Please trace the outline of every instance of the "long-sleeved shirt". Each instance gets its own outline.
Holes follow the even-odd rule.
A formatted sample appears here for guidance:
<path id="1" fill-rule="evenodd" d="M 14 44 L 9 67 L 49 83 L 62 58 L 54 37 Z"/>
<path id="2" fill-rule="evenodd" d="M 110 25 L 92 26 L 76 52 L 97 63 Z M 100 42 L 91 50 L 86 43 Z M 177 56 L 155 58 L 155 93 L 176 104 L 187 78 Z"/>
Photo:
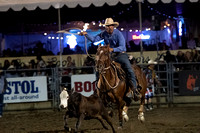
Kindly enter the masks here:
<path id="1" fill-rule="evenodd" d="M 113 48 L 113 52 L 121 52 L 126 51 L 126 46 L 125 39 L 123 35 L 118 29 L 114 29 L 113 33 L 112 34 L 108 34 L 108 33 L 109 32 L 103 31 L 99 34 L 95 36 L 94 37 L 88 34 L 86 34 L 87 39 L 91 41 L 92 42 L 96 42 L 102 40 L 103 38 L 106 45 L 110 44 L 110 47 Z"/>

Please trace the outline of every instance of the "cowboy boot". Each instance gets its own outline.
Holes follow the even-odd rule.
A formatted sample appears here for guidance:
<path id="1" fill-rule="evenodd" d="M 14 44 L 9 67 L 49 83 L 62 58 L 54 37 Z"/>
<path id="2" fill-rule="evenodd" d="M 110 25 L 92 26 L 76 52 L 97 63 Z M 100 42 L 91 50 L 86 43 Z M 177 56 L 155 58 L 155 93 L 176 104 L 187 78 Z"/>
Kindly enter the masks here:
<path id="1" fill-rule="evenodd" d="M 137 100 L 141 99 L 142 96 L 139 91 L 138 88 L 137 88 L 133 85 L 132 81 L 129 81 L 129 83 L 131 90 L 131 95 L 134 100 L 135 101 L 139 101 Z"/>

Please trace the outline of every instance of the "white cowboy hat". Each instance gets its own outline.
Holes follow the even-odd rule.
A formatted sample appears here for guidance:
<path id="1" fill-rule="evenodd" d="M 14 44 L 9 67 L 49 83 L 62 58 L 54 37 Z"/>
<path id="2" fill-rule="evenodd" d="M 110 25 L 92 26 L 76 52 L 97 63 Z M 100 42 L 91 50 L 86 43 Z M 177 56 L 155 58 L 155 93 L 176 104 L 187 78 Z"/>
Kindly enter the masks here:
<path id="1" fill-rule="evenodd" d="M 16 68 L 12 65 L 11 65 L 6 69 L 8 70 L 12 70 Z"/>
<path id="2" fill-rule="evenodd" d="M 149 60 L 148 63 L 149 65 L 154 64 L 154 65 L 158 63 L 152 60 Z"/>
<path id="3" fill-rule="evenodd" d="M 200 47 L 196 47 L 196 50 L 200 51 Z"/>
<path id="4" fill-rule="evenodd" d="M 102 24 L 106 26 L 110 25 L 114 25 L 114 27 L 118 27 L 119 25 L 119 23 L 118 22 L 114 22 L 112 18 L 106 18 L 105 23 L 106 24 Z"/>
<path id="5" fill-rule="evenodd" d="M 165 60 L 162 58 L 159 59 L 160 62 L 164 62 Z"/>

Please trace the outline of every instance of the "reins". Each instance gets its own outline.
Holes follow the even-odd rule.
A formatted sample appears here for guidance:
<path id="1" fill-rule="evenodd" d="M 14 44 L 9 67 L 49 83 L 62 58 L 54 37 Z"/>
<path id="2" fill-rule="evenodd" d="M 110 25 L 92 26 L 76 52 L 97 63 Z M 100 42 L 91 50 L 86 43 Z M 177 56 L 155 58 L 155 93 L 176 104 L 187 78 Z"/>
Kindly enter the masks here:
<path id="1" fill-rule="evenodd" d="M 100 73 L 103 77 L 106 82 L 110 88 L 115 89 L 119 84 L 119 79 L 117 74 L 117 70 L 115 64 L 114 66 L 112 62 L 110 65 L 112 65 L 114 69 L 114 74 L 113 74 L 111 70 L 110 70 L 112 74 L 115 75 L 115 81 L 116 85 L 112 86 L 111 85 L 106 78 L 105 75 L 106 72 L 104 71 Z M 107 70 L 111 68 L 110 66 L 105 68 L 102 70 Z"/>

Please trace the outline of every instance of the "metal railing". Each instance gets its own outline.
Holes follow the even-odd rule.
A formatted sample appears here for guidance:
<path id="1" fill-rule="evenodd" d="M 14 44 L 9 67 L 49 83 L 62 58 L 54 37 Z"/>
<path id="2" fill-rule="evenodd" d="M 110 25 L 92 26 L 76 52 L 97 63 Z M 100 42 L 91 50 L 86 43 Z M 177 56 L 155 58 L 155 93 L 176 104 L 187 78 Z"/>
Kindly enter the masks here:
<path id="1" fill-rule="evenodd" d="M 179 93 L 180 89 L 179 80 L 179 72 L 186 70 L 196 71 L 200 71 L 199 66 L 200 63 L 170 63 L 166 64 L 157 64 L 156 68 L 156 72 L 160 81 L 163 85 L 161 87 L 155 86 L 155 97 L 157 98 L 157 102 L 158 106 L 161 104 L 173 104 L 174 102 L 174 96 L 181 96 Z M 93 66 L 89 66 L 85 67 L 66 67 L 58 68 L 60 67 L 52 68 L 46 68 L 40 69 L 40 71 L 45 73 L 43 74 L 46 75 L 48 80 L 47 84 L 48 92 L 48 99 L 52 104 L 52 108 L 57 108 L 60 102 L 59 95 L 61 91 L 60 87 L 64 86 L 68 88 L 69 90 L 71 87 L 71 76 L 76 74 L 94 74 L 95 72 L 95 67 Z M 36 69 L 20 69 L 16 70 L 9 70 L 5 71 L 5 74 L 10 77 L 34 76 L 34 73 L 37 75 L 38 70 Z M 164 98 L 167 100 L 164 102 L 160 102 L 160 98 Z M 28 75 L 24 73 L 30 73 L 31 71 L 33 75 Z M 146 65 L 141 65 L 142 69 L 146 67 Z"/>

